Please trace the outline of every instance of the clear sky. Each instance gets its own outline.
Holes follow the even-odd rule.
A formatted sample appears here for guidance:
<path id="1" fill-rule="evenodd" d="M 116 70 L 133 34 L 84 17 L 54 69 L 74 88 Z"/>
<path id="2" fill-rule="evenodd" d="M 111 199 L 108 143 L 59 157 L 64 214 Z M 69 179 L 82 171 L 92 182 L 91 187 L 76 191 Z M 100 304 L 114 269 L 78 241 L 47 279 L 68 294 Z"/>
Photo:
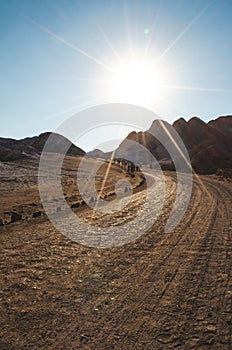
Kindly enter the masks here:
<path id="1" fill-rule="evenodd" d="M 55 130 L 60 123 L 73 114 L 87 107 L 96 104 L 112 102 L 130 102 L 149 107 L 159 114 L 161 118 L 171 122 L 181 116 L 187 119 L 196 115 L 206 121 L 222 115 L 232 114 L 232 0 L 226 0 L 88 0 L 0 0 L 0 46 L 1 75 L 0 84 L 1 118 L 1 131 L 0 136 L 18 138 L 35 135 L 45 131 Z M 145 78 L 138 65 L 145 56 Z"/>

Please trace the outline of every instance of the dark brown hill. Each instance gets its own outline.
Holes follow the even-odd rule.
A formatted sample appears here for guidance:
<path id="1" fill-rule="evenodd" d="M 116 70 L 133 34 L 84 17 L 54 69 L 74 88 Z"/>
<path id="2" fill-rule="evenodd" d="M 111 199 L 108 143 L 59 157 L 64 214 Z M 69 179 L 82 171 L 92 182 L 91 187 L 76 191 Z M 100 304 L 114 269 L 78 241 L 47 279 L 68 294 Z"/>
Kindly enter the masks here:
<path id="1" fill-rule="evenodd" d="M 217 119 L 207 123 L 196 117 L 194 117 L 187 121 L 182 117 L 173 123 L 173 126 L 180 136 L 184 143 L 188 151 L 193 169 L 198 173 L 203 174 L 209 174 L 214 173 L 221 168 L 232 168 L 232 116 L 225 117 L 220 117 Z M 141 164 L 148 164 L 151 160 L 145 151 L 140 146 L 145 146 L 160 163 L 163 168 L 173 170 L 173 165 L 172 160 L 169 154 L 165 148 L 151 133 L 161 127 L 158 121 L 154 121 L 148 131 L 142 132 L 131 132 L 120 145 L 117 152 L 122 152 L 130 158 Z M 130 141 L 136 142 L 132 145 Z M 172 142 L 170 138 L 169 142 Z"/>
<path id="2" fill-rule="evenodd" d="M 39 158 L 40 153 L 41 153 L 48 138 L 51 134 L 50 132 L 46 132 L 34 137 L 18 140 L 7 138 L 0 138 L 0 161 L 13 161 L 22 159 L 33 158 Z M 67 138 L 58 134 L 53 133 L 52 141 L 50 146 L 48 150 L 49 152 L 60 153 L 64 150 L 68 144 L 69 148 L 67 154 L 71 155 L 82 156 L 86 153 L 81 149 L 72 144 Z"/>
<path id="3" fill-rule="evenodd" d="M 220 168 L 232 168 L 232 132 L 229 132 L 229 125 L 231 125 L 232 117 L 228 116 L 229 117 L 219 118 L 208 123 L 204 122 L 198 118 L 194 117 L 187 122 L 184 123 L 182 119 L 175 122 L 173 125 L 181 137 L 189 153 L 192 165 L 195 171 L 201 174 L 207 174 L 216 172 Z"/>

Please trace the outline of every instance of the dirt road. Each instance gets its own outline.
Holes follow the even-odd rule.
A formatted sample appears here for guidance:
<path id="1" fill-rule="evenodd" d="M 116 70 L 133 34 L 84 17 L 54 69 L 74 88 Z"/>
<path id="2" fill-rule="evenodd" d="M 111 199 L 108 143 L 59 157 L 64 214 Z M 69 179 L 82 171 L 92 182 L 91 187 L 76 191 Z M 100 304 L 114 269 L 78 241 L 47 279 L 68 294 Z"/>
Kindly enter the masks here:
<path id="1" fill-rule="evenodd" d="M 87 248 L 69 240 L 56 231 L 45 218 L 37 218 L 32 225 L 26 222 L 11 224 L 1 228 L 0 235 L 2 251 L 0 256 L 1 280 L 1 295 L 0 348 L 5 350 L 16 349 L 102 349 L 149 349 L 153 350 L 166 349 L 213 349 L 228 350 L 232 349 L 232 216 L 231 212 L 232 194 L 232 183 L 220 181 L 212 177 L 195 178 L 191 202 L 183 220 L 173 232 L 164 234 L 164 227 L 172 205 L 175 193 L 175 179 L 170 173 L 167 177 L 167 185 L 170 190 L 162 214 L 147 234 L 124 246 L 110 249 L 101 249 Z M 131 206 L 132 211 L 142 204 L 143 197 L 138 192 Z M 123 221 L 122 216 L 115 216 L 115 220 Z"/>

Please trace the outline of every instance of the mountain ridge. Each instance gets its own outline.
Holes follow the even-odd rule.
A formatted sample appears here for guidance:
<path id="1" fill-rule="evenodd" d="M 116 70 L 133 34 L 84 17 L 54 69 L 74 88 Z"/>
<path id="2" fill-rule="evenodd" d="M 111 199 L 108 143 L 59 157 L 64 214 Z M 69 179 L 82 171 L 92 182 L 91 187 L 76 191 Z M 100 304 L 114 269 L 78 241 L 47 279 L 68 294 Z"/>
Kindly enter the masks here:
<path id="1" fill-rule="evenodd" d="M 172 125 L 183 141 L 188 152 L 193 169 L 200 174 L 211 174 L 222 168 L 232 168 L 232 115 L 221 116 L 213 120 L 206 122 L 195 116 L 191 118 L 187 121 L 182 117 L 176 120 Z M 129 144 L 131 140 L 147 148 L 150 152 L 159 162 L 163 169 L 173 170 L 173 162 L 170 155 L 165 148 L 152 134 L 152 130 L 159 128 L 159 123 L 156 121 L 153 122 L 148 130 L 143 132 L 139 132 L 131 131 L 118 147 L 117 152 L 122 152 L 122 150 L 131 156 L 133 155 L 136 162 L 141 163 L 149 163 L 149 158 L 146 158 L 145 153 L 135 145 L 133 146 Z"/>
<path id="2" fill-rule="evenodd" d="M 194 171 L 200 174 L 211 174 L 217 172 L 218 169 L 232 169 L 232 114 L 225 116 L 221 116 L 213 120 L 206 122 L 195 116 L 186 121 L 186 119 L 182 117 L 174 121 L 172 125 L 183 141 L 188 152 Z M 45 132 L 37 136 L 27 137 L 20 140 L 16 140 L 12 138 L 0 138 L 0 161 L 4 162 L 32 158 L 39 158 L 48 138 L 52 135 L 49 151 L 56 153 L 62 153 L 68 148 L 67 155 L 81 156 L 98 157 L 106 159 L 110 158 L 112 152 L 105 153 L 101 150 L 95 150 L 85 153 L 85 151 L 71 143 L 68 139 L 61 135 L 49 132 Z M 169 170 L 174 170 L 173 161 L 167 150 L 152 134 L 153 129 L 157 131 L 160 122 L 155 119 L 147 131 L 131 131 L 115 151 L 116 156 L 121 153 L 132 158 L 141 165 L 148 164 L 151 160 L 151 156 L 147 156 L 147 150 L 155 157 L 160 164 L 161 168 Z M 139 146 L 143 146 L 138 150 Z"/>

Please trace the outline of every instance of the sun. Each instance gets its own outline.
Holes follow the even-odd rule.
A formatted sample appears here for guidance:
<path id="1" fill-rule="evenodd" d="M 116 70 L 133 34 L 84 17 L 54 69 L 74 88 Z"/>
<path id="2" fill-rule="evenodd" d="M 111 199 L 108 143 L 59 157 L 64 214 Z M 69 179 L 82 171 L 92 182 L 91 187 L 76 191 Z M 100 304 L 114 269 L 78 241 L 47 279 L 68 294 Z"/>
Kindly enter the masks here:
<path id="1" fill-rule="evenodd" d="M 119 102 L 136 104 L 146 106 L 150 106 L 162 97 L 163 89 L 166 79 L 161 69 L 157 67 L 151 62 L 143 60 L 134 60 L 126 60 L 122 61 L 118 64 L 112 66 L 111 70 L 107 79 L 107 93 L 110 97 Z"/>

